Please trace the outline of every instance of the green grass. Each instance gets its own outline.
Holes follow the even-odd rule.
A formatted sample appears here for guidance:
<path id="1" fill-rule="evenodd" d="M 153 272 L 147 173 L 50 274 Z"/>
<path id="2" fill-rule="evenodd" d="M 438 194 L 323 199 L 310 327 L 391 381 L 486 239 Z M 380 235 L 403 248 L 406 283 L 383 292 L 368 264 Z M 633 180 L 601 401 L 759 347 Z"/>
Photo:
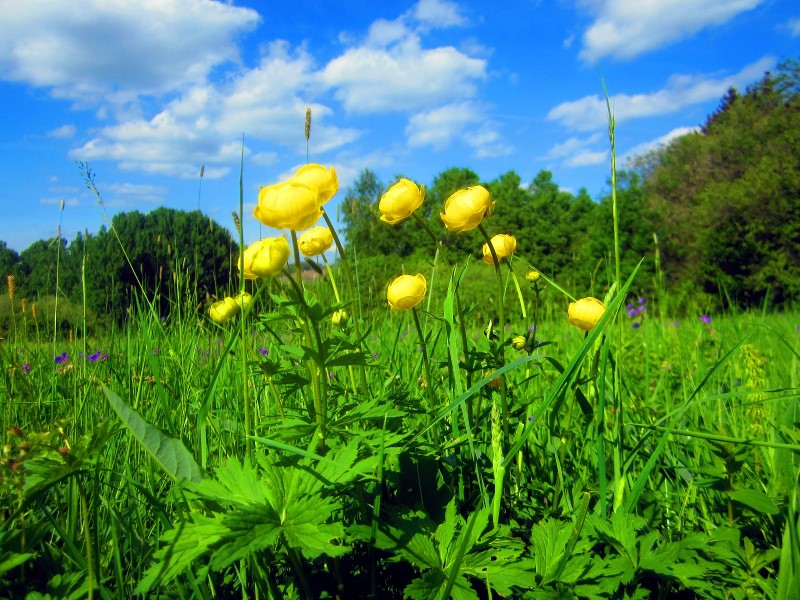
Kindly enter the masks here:
<path id="1" fill-rule="evenodd" d="M 235 321 L 222 328 L 192 313 L 161 323 L 146 309 L 135 310 L 128 327 L 94 339 L 56 339 L 55 354 L 67 353 L 67 360 L 55 365 L 53 346 L 28 332 L 2 344 L 4 450 L 0 488 L 0 581 L 6 597 L 86 597 L 129 597 L 135 591 L 185 597 L 445 597 L 711 597 L 791 598 L 797 579 L 797 521 L 799 316 L 743 313 L 661 320 L 650 307 L 637 319 L 610 312 L 587 339 L 562 316 L 537 322 L 534 347 L 515 351 L 506 340 L 528 331 L 531 321 L 509 302 L 507 331 L 487 338 L 485 309 L 468 306 L 457 312 L 452 287 L 419 313 L 426 353 L 409 312 L 375 310 L 361 324 L 363 340 L 354 339 L 352 319 L 343 330 L 330 324 L 331 293 L 319 282 L 300 301 L 285 284 L 273 280 L 246 321 L 244 340 Z M 326 420 L 318 419 L 306 345 L 298 319 L 313 321 L 323 340 Z M 243 386 L 252 400 L 252 450 L 246 448 Z M 550 315 L 567 302 L 553 286 L 540 293 Z M 492 268 L 472 263 L 461 282 L 475 270 Z M 430 360 L 430 381 L 424 374 L 423 355 Z M 447 280 L 450 272 L 439 266 L 435 276 Z M 524 283 L 525 301 L 535 296 Z"/>

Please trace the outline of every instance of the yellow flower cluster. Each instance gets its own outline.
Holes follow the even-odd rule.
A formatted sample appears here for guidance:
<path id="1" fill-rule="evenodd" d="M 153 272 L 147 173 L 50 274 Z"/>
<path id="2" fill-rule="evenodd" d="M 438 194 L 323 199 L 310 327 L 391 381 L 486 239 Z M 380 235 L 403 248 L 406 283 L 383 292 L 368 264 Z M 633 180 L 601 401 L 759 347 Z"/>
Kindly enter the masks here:
<path id="1" fill-rule="evenodd" d="M 213 303 L 209 309 L 209 315 L 217 324 L 225 324 L 232 318 L 242 310 L 245 310 L 252 302 L 252 296 L 247 293 L 240 293 L 235 298 L 227 297 L 220 301 Z"/>

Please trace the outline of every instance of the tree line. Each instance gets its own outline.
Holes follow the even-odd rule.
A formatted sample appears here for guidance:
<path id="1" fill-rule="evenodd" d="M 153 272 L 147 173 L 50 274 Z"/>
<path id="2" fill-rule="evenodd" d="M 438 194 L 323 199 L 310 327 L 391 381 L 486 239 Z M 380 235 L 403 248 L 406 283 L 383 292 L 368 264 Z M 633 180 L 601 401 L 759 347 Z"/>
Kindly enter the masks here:
<path id="1" fill-rule="evenodd" d="M 787 61 L 742 92 L 730 88 L 717 109 L 698 129 L 636 159 L 629 168 L 616 174 L 623 272 L 629 272 L 644 257 L 636 284 L 642 294 L 662 285 L 677 294 L 706 293 L 743 308 L 764 304 L 784 308 L 800 298 L 800 62 Z M 227 230 L 200 213 L 160 208 L 147 214 L 132 212 L 119 214 L 97 234 L 79 233 L 74 240 L 55 239 L 39 241 L 18 254 L 0 241 L 0 273 L 16 275 L 17 296 L 32 299 L 57 293 L 80 303 L 84 297 L 88 308 L 109 320 L 121 320 L 144 289 L 163 315 L 173 302 L 199 302 L 227 287 L 236 274 L 237 247 Z M 426 199 L 417 213 L 436 234 L 451 257 L 480 256 L 483 240 L 479 232 L 448 233 L 438 217 L 448 196 L 460 188 L 482 183 L 489 191 L 498 208 L 486 224 L 490 234 L 507 233 L 517 237 L 517 255 L 577 293 L 600 293 L 610 278 L 614 247 L 610 190 L 594 201 L 584 188 L 575 193 L 561 189 L 549 171 L 541 171 L 526 185 L 513 169 L 488 182 L 468 167 L 454 167 L 441 172 L 426 188 Z M 429 261 L 435 247 L 424 227 L 411 218 L 393 226 L 379 221 L 378 200 L 394 180 L 385 182 L 367 168 L 349 188 L 338 208 L 346 243 L 362 262 L 362 273 L 368 280 L 370 271 L 384 276 L 389 264 Z"/>

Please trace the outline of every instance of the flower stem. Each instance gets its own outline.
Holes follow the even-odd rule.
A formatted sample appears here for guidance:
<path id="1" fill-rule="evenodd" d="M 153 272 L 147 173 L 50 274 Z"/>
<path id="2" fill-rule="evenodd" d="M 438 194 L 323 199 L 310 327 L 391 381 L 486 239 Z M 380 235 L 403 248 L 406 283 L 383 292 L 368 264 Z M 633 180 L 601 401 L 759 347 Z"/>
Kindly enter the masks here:
<path id="1" fill-rule="evenodd" d="M 504 363 L 503 351 L 505 340 L 504 296 L 503 289 L 503 281 L 499 261 L 494 247 L 489 236 L 482 224 L 478 224 L 478 228 L 482 235 L 490 251 L 493 261 L 498 283 L 498 323 L 500 350 L 498 358 L 500 358 L 503 365 Z M 503 441 L 506 446 L 509 440 L 509 426 L 507 396 L 507 386 L 504 378 L 501 378 L 501 402 L 503 429 L 504 437 Z"/>
<path id="2" fill-rule="evenodd" d="M 436 409 L 435 397 L 433 393 L 433 381 L 431 375 L 424 334 L 421 326 L 416 308 L 412 308 L 412 312 L 414 321 L 420 341 L 422 353 L 422 357 L 426 380 L 426 385 L 429 401 L 430 414 L 433 415 Z"/>

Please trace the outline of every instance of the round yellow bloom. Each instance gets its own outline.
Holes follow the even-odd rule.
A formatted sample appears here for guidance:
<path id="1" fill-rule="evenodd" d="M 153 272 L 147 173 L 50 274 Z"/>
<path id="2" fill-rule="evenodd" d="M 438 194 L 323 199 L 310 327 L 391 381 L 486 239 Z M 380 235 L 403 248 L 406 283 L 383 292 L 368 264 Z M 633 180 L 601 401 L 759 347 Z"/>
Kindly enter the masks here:
<path id="1" fill-rule="evenodd" d="M 240 308 L 242 310 L 246 310 L 253 300 L 252 295 L 248 293 L 244 292 L 236 295 L 234 300 Z"/>
<path id="2" fill-rule="evenodd" d="M 526 280 L 529 282 L 533 283 L 539 280 L 541 276 L 540 272 L 536 270 L 531 270 L 526 273 Z"/>
<path id="3" fill-rule="evenodd" d="M 344 309 L 339 309 L 333 313 L 331 318 L 333 326 L 339 326 L 344 325 L 349 318 L 349 313 Z"/>
<path id="4" fill-rule="evenodd" d="M 498 262 L 502 262 L 503 260 L 508 258 L 512 255 L 516 248 L 516 239 L 512 236 L 505 234 L 499 234 L 491 238 L 491 243 L 497 256 Z M 495 264 L 488 244 L 483 244 L 483 261 L 488 265 Z"/>
<path id="5" fill-rule="evenodd" d="M 519 335 L 512 338 L 511 343 L 513 348 L 517 350 L 521 350 L 525 348 L 527 344 L 527 337 Z"/>
<path id="6" fill-rule="evenodd" d="M 305 256 L 310 257 L 316 256 L 325 252 L 333 245 L 333 235 L 330 229 L 324 226 L 316 226 L 306 231 L 299 237 L 298 242 L 299 249 Z"/>
<path id="7" fill-rule="evenodd" d="M 210 317 L 218 324 L 225 324 L 234 316 L 239 312 L 240 308 L 239 304 L 232 298 L 226 296 L 223 300 L 213 303 L 209 310 Z"/>
<path id="8" fill-rule="evenodd" d="M 245 279 L 254 279 L 262 277 L 271 277 L 279 274 L 288 261 L 290 250 L 288 243 L 284 237 L 266 238 L 248 246 L 243 255 L 244 269 L 240 260 L 239 268 L 243 271 Z"/>
<path id="9" fill-rule="evenodd" d="M 312 226 L 322 215 L 319 191 L 316 187 L 295 179 L 286 182 L 272 185 L 261 188 L 258 198 L 258 203 L 253 214 L 262 224 L 278 229 L 302 230 Z"/>
<path id="10" fill-rule="evenodd" d="M 404 310 L 411 309 L 422 301 L 427 291 L 427 283 L 425 277 L 421 274 L 415 275 L 402 275 L 395 279 L 389 286 L 387 292 L 387 298 L 390 305 L 393 309 Z"/>
<path id="11" fill-rule="evenodd" d="M 453 231 L 469 231 L 477 228 L 483 218 L 491 215 L 495 204 L 491 201 L 488 190 L 481 186 L 475 186 L 460 190 L 451 195 L 445 203 L 444 212 L 440 216 L 447 229 Z"/>
<path id="12" fill-rule="evenodd" d="M 590 331 L 598 322 L 605 312 L 606 308 L 601 301 L 593 297 L 587 297 L 574 302 L 570 303 L 568 309 L 568 315 L 569 323 L 576 326 L 585 331 Z"/>
<path id="13" fill-rule="evenodd" d="M 300 182 L 317 189 L 319 196 L 319 204 L 322 205 L 332 198 L 338 190 L 338 181 L 337 174 L 332 166 L 329 170 L 318 164 L 308 164 L 299 168 L 292 180 Z"/>
<path id="14" fill-rule="evenodd" d="M 403 178 L 396 182 L 381 198 L 379 205 L 379 209 L 382 214 L 381 220 L 390 224 L 396 224 L 409 217 L 423 203 L 425 195 L 425 190 L 424 186 L 417 186 L 413 181 Z"/>

